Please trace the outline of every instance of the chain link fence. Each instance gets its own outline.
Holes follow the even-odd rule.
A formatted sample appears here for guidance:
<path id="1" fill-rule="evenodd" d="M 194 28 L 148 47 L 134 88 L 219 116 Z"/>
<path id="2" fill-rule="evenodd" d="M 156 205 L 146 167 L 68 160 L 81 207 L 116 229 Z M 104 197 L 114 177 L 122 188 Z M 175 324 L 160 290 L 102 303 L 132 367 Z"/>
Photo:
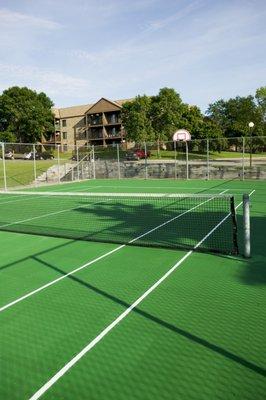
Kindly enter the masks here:
<path id="1" fill-rule="evenodd" d="M 0 189 L 6 189 L 24 186 L 33 186 L 89 179 L 120 179 L 129 178 L 152 179 L 162 178 L 177 179 L 266 179 L 266 137 L 247 137 L 243 138 L 237 138 L 194 140 L 187 142 L 129 143 L 131 142 L 116 143 L 106 146 L 99 146 L 86 144 L 81 146 L 68 146 L 67 151 L 60 145 L 27 144 L 19 143 L 1 143 L 0 154 Z"/>

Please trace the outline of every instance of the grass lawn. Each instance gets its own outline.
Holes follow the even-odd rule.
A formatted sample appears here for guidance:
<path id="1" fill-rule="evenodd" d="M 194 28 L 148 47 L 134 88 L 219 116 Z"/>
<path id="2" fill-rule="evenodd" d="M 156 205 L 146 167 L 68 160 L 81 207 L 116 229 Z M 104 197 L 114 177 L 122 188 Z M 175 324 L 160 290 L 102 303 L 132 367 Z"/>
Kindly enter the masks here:
<path id="1" fill-rule="evenodd" d="M 240 160 L 243 156 L 241 152 L 228 152 L 224 151 L 222 152 L 210 152 L 209 157 L 213 160 L 217 159 L 236 158 L 240 158 Z M 174 151 L 170 150 L 162 150 L 161 149 L 159 158 L 164 159 L 174 159 L 175 157 Z M 206 153 L 204 154 L 193 152 L 189 152 L 189 159 L 207 160 L 207 157 Z M 177 152 L 176 155 L 177 159 L 184 159 L 186 156 L 185 152 Z M 151 159 L 157 159 L 158 157 L 157 150 L 151 150 Z M 252 157 L 266 157 L 266 153 L 264 152 L 265 153 L 260 153 L 252 154 Z M 248 152 L 244 154 L 245 158 L 249 158 L 249 154 Z"/>
<path id="2" fill-rule="evenodd" d="M 27 185 L 34 181 L 34 164 L 33 160 L 6 160 L 5 163 L 6 168 L 7 184 L 8 187 L 11 187 L 23 185 Z M 37 160 L 36 163 L 36 172 L 37 177 L 47 170 L 51 166 L 56 164 L 56 160 Z M 4 187 L 3 167 L 3 163 L 0 161 L 0 187 Z"/>

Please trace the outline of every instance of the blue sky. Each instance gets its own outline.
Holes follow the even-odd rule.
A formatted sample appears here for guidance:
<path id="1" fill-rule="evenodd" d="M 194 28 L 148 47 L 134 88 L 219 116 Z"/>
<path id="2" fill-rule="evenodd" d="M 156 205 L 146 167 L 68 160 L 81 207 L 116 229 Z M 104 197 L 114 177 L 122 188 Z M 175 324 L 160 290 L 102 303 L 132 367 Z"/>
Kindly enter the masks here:
<path id="1" fill-rule="evenodd" d="M 266 86 L 266 0 L 82 0 L 0 0 L 0 92 L 13 85 L 26 86 L 39 91 L 43 91 L 52 99 L 56 106 L 62 107 L 90 103 L 102 97 L 113 99 L 129 98 L 140 94 L 155 95 L 162 86 L 174 87 L 185 102 L 198 105 L 204 112 L 210 103 L 218 99 L 254 94 L 257 87 Z"/>

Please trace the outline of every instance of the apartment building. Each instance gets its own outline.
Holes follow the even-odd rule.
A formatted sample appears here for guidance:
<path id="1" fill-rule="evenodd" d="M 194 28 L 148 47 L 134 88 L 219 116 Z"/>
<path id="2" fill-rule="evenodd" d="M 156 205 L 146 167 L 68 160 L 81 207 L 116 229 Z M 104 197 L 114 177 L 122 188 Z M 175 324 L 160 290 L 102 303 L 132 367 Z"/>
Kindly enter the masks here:
<path id="1" fill-rule="evenodd" d="M 87 144 L 100 145 L 104 145 L 119 143 L 125 140 L 126 133 L 123 128 L 121 118 L 121 110 L 123 103 L 131 100 L 132 99 L 127 99 L 112 101 L 105 98 L 100 98 L 96 103 L 64 108 L 55 108 L 53 109 L 55 120 L 54 118 L 55 131 L 53 136 L 45 143 L 60 145 L 62 151 L 68 151 L 76 144 L 80 146 Z"/>

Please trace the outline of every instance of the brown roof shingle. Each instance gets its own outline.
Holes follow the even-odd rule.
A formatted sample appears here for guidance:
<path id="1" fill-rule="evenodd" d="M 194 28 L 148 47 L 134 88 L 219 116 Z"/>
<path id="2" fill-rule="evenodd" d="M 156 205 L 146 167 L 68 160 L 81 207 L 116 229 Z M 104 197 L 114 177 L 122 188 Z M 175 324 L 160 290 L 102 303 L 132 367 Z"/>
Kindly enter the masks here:
<path id="1" fill-rule="evenodd" d="M 62 108 L 58 108 L 54 107 L 52 110 L 55 116 L 55 118 L 68 118 L 80 116 L 84 116 L 86 112 L 90 108 L 96 103 L 95 101 L 95 103 L 70 107 Z M 110 101 L 117 104 L 121 107 L 125 102 L 129 101 L 133 101 L 132 97 L 131 99 L 123 99 L 112 101 L 111 99 Z"/>

